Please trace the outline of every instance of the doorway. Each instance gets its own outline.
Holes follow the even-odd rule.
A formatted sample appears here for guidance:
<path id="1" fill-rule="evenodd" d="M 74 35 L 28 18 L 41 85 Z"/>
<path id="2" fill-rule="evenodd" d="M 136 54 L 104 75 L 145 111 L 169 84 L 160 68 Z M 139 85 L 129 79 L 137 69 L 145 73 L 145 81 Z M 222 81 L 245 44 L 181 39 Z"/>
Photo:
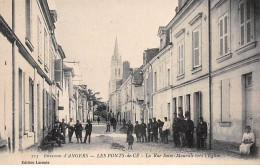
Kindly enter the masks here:
<path id="1" fill-rule="evenodd" d="M 244 125 L 243 129 L 246 126 L 250 126 L 253 130 L 253 99 L 252 101 L 253 93 L 252 77 L 252 73 L 247 73 L 249 74 L 245 74 L 243 78 L 244 80 L 244 117 Z"/>

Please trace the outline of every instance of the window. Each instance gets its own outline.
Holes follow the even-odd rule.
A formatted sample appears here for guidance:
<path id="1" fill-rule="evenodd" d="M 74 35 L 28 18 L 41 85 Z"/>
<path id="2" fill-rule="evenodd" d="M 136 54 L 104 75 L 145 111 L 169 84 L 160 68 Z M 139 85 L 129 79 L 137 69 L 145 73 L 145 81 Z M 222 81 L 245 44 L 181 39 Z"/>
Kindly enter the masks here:
<path id="1" fill-rule="evenodd" d="M 117 69 L 115 69 L 115 76 L 117 76 Z"/>
<path id="2" fill-rule="evenodd" d="M 157 91 L 157 72 L 154 72 L 154 91 Z"/>
<path id="3" fill-rule="evenodd" d="M 170 70 L 169 68 L 167 72 L 169 73 L 167 73 L 168 83 L 168 87 L 170 84 Z"/>
<path id="4" fill-rule="evenodd" d="M 26 38 L 31 41 L 31 0 L 26 0 L 26 11 L 25 9 L 26 13 Z"/>
<path id="5" fill-rule="evenodd" d="M 178 74 L 179 76 L 184 74 L 184 43 L 182 42 L 178 47 Z"/>
<path id="6" fill-rule="evenodd" d="M 46 29 L 44 29 L 44 64 L 46 69 L 47 67 L 47 71 L 49 67 L 48 68 L 49 64 L 49 57 L 48 53 L 49 55 L 48 41 L 48 35 Z"/>
<path id="7" fill-rule="evenodd" d="M 228 13 L 224 14 L 221 18 L 220 16 L 219 23 L 219 42 L 220 46 L 219 51 L 220 56 L 227 54 L 229 52 L 228 37 L 229 36 L 228 33 L 228 26 L 229 22 Z"/>
<path id="8" fill-rule="evenodd" d="M 200 26 L 194 30 L 192 34 L 193 41 L 192 42 L 193 44 L 192 45 L 193 61 L 193 68 L 199 67 L 201 64 L 201 48 L 200 33 Z"/>
<path id="9" fill-rule="evenodd" d="M 40 19 L 38 17 L 37 22 L 37 38 L 38 44 L 37 42 L 38 50 L 38 58 L 41 64 L 42 62 L 42 27 Z"/>
<path id="10" fill-rule="evenodd" d="M 61 83 L 62 81 L 62 60 L 60 59 L 56 59 L 58 60 L 54 60 L 54 67 L 55 75 L 54 73 L 55 82 Z"/>
<path id="11" fill-rule="evenodd" d="M 254 37 L 253 30 L 253 14 L 251 0 L 244 0 L 240 2 L 239 7 L 239 19 L 240 37 L 240 46 L 243 46 L 250 42 L 252 42 Z"/>
<path id="12" fill-rule="evenodd" d="M 246 74 L 245 77 L 245 87 L 248 88 L 252 86 L 252 73 L 248 73 L 250 74 Z"/>
<path id="13" fill-rule="evenodd" d="M 164 47 L 163 44 L 163 38 L 160 38 L 160 50 Z"/>
<path id="14" fill-rule="evenodd" d="M 120 77 L 120 69 L 118 69 L 118 74 Z"/>
<path id="15" fill-rule="evenodd" d="M 223 79 L 225 80 L 221 80 L 221 85 L 220 83 L 221 91 L 221 122 L 226 122 L 230 120 L 229 118 L 230 112 L 230 80 L 228 79 Z"/>

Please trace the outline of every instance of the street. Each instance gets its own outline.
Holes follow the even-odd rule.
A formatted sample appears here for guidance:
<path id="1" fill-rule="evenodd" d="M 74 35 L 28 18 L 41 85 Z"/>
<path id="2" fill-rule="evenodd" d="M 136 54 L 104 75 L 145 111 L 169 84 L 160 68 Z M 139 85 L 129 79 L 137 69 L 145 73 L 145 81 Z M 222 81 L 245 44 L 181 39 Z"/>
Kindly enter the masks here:
<path id="1" fill-rule="evenodd" d="M 113 132 L 113 130 L 111 127 L 111 132 L 106 133 L 106 127 L 105 123 L 100 123 L 100 125 L 93 123 L 93 131 L 91 137 L 91 143 L 78 143 L 74 134 L 73 137 L 73 143 L 67 143 L 62 145 L 62 147 L 55 146 L 53 152 L 49 153 L 45 151 L 38 151 L 40 153 L 47 153 L 51 155 L 56 155 L 60 154 L 63 158 L 65 154 L 67 158 L 74 157 L 87 157 L 82 155 L 70 155 L 73 154 L 86 154 L 90 157 L 97 158 L 114 158 L 126 157 L 129 153 L 133 157 L 139 157 L 149 159 L 154 159 L 158 158 L 171 159 L 171 158 L 178 159 L 187 159 L 198 158 L 205 159 L 205 161 L 209 161 L 212 159 L 225 159 L 223 160 L 231 159 L 235 159 L 239 161 L 243 161 L 238 154 L 223 151 L 211 150 L 200 150 L 200 151 L 195 148 L 191 149 L 187 148 L 175 148 L 173 143 L 171 140 L 168 144 L 160 143 L 136 143 L 136 138 L 134 134 L 135 140 L 132 150 L 128 150 L 128 145 L 126 142 L 126 134 L 120 133 L 117 126 L 117 132 Z M 35 146 L 25 151 L 25 153 L 34 153 L 38 150 L 36 146 Z M 83 132 L 83 141 L 84 139 L 85 133 Z"/>

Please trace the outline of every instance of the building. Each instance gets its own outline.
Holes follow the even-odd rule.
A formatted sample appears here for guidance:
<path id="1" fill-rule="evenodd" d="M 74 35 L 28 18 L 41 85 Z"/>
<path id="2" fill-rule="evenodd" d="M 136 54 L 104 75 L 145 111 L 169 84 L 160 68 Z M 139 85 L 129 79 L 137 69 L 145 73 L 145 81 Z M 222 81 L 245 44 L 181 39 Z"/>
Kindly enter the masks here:
<path id="1" fill-rule="evenodd" d="M 116 83 L 117 81 L 121 80 L 123 76 L 123 71 L 122 73 L 123 67 L 121 56 L 119 53 L 118 48 L 117 37 L 115 43 L 114 53 L 111 59 L 110 70 L 111 68 L 111 74 L 109 84 L 109 94 L 113 93 L 117 88 Z"/>
<path id="2" fill-rule="evenodd" d="M 118 120 L 116 121 L 121 121 L 121 92 L 120 87 L 123 83 L 129 76 L 131 72 L 130 69 L 130 64 L 127 60 L 122 63 L 121 55 L 119 54 L 118 49 L 117 39 L 116 38 L 114 53 L 112 57 L 111 63 L 110 68 L 111 66 L 111 75 L 109 85 L 109 103 L 108 101 L 109 106 L 109 110 L 111 117 L 114 117 Z"/>
<path id="3" fill-rule="evenodd" d="M 133 122 L 138 121 L 140 122 L 142 118 L 143 110 L 142 106 L 143 104 L 144 96 L 143 85 L 143 81 L 142 66 L 138 68 L 133 70 L 133 71 L 120 87 L 121 95 L 120 94 L 121 102 L 121 118 L 125 119 L 127 121 L 129 120 Z"/>
<path id="4" fill-rule="evenodd" d="M 60 97 L 60 103 L 58 108 L 59 112 L 59 116 L 58 117 L 59 121 L 62 121 L 63 118 L 67 124 L 70 120 L 70 118 L 75 118 L 75 116 L 73 116 L 73 106 L 74 102 L 73 95 L 73 78 L 75 75 L 73 70 L 74 69 L 64 64 L 63 67 L 63 86 L 62 91 Z"/>
<path id="5" fill-rule="evenodd" d="M 50 9 L 47 0 L 36 1 L 30 0 L 25 1 L 15 0 L 0 0 L 0 45 L 6 49 L 0 51 L 1 58 L 0 67 L 3 79 L 0 82 L 0 93 L 1 91 L 0 105 L 1 109 L 0 114 L 2 116 L 0 120 L 0 146 L 6 145 L 9 151 L 15 152 L 23 150 L 40 142 L 41 140 L 53 126 L 55 121 L 58 116 L 59 96 L 62 91 L 62 67 L 65 56 L 61 47 L 57 44 L 55 36 L 55 23 L 57 19 L 56 11 Z"/>
<path id="6" fill-rule="evenodd" d="M 259 103 L 260 97 L 260 49 L 259 45 L 260 35 L 260 17 L 258 11 L 260 6 L 260 2 L 255 0 L 226 0 L 228 1 L 211 0 L 210 10 L 211 14 L 211 21 L 210 25 L 212 32 L 217 32 L 211 34 L 211 44 L 212 48 L 211 52 L 212 72 L 212 124 L 213 128 L 212 132 L 214 147 L 222 148 L 226 150 L 230 150 L 237 149 L 241 141 L 245 126 L 250 125 L 256 137 L 256 145 L 259 146 L 260 126 L 260 120 L 259 111 L 260 107 Z"/>
<path id="7" fill-rule="evenodd" d="M 153 106 L 152 94 L 153 92 L 153 72 L 152 65 L 150 62 L 157 54 L 159 52 L 159 48 L 154 48 L 150 49 L 144 50 L 143 57 L 143 68 L 142 73 L 143 71 L 143 75 L 144 97 L 143 112 L 142 119 L 144 119 L 144 123 L 148 123 L 149 119 L 153 118 L 153 112 L 152 114 Z"/>
<path id="8" fill-rule="evenodd" d="M 172 54 L 171 56 L 173 46 L 169 39 L 170 39 L 169 29 L 165 27 L 159 27 L 158 34 L 158 35 L 160 39 L 160 46 L 159 50 L 155 56 L 149 61 L 151 65 L 152 69 L 153 79 L 153 91 L 151 94 L 153 108 L 152 117 L 157 119 L 158 120 L 164 121 L 164 117 L 168 117 L 168 121 L 172 122 L 171 101 L 172 103 L 172 93 L 171 89 L 172 81 L 171 82 L 172 77 L 171 73 L 172 71 L 171 62 Z"/>

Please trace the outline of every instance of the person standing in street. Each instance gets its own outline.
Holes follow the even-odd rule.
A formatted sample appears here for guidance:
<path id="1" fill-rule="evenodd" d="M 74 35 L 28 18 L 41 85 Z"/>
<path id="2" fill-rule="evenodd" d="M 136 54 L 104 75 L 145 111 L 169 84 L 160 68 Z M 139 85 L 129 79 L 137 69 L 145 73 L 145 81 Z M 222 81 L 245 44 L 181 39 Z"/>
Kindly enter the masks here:
<path id="1" fill-rule="evenodd" d="M 129 119 L 127 126 L 127 141 L 128 139 L 129 134 L 130 136 L 130 132 L 133 133 L 134 127 L 130 120 Z"/>
<path id="2" fill-rule="evenodd" d="M 159 129 L 158 122 L 157 123 L 156 118 L 153 118 L 152 129 L 153 134 L 152 134 L 155 141 L 156 142 L 158 142 L 158 127 Z"/>
<path id="3" fill-rule="evenodd" d="M 207 137 L 207 124 L 203 119 L 203 117 L 201 117 L 200 116 L 199 121 L 197 125 L 196 131 L 197 133 L 197 148 L 200 149 L 205 149 L 205 141 Z"/>
<path id="4" fill-rule="evenodd" d="M 186 129 L 186 122 L 182 114 L 179 114 L 180 122 L 180 146 L 183 147 L 186 145 L 186 139 L 185 135 Z"/>
<path id="5" fill-rule="evenodd" d="M 170 126 L 170 122 L 168 120 L 167 122 L 167 117 L 164 117 L 165 122 L 164 123 L 162 129 L 163 137 L 165 138 L 163 138 L 166 144 L 168 143 L 168 138 Z"/>
<path id="6" fill-rule="evenodd" d="M 134 129 L 134 131 L 136 135 L 137 142 L 140 142 L 140 126 L 138 122 L 139 121 L 136 121 Z"/>
<path id="7" fill-rule="evenodd" d="M 98 116 L 97 121 L 99 126 L 100 121 L 100 117 Z"/>
<path id="8" fill-rule="evenodd" d="M 83 128 L 80 122 L 79 121 L 78 119 L 75 125 L 75 132 L 77 140 L 77 143 L 79 143 L 79 139 L 82 144 L 82 132 Z"/>
<path id="9" fill-rule="evenodd" d="M 133 148 L 132 147 L 132 146 L 134 142 L 134 138 L 131 131 L 130 131 L 127 136 L 128 148 L 128 150 Z"/>
<path id="10" fill-rule="evenodd" d="M 84 140 L 84 143 L 86 143 L 87 139 L 87 137 L 89 137 L 88 141 L 90 144 L 91 137 L 92 127 L 92 123 L 91 125 L 90 120 L 88 120 L 86 125 L 85 128 L 86 132 Z"/>
<path id="11" fill-rule="evenodd" d="M 162 133 L 162 128 L 164 124 L 164 122 L 162 122 L 159 118 L 158 120 L 158 125 L 160 138 L 161 142 L 164 142 L 163 131 Z"/>
<path id="12" fill-rule="evenodd" d="M 70 118 L 70 122 L 67 124 L 68 132 L 69 139 L 69 143 L 74 143 L 72 142 L 72 138 L 74 131 L 74 127 L 72 122 L 72 118 Z"/>
<path id="13" fill-rule="evenodd" d="M 107 127 L 106 132 L 110 132 L 110 121 L 108 119 L 106 123 Z"/>
<path id="14" fill-rule="evenodd" d="M 140 127 L 141 138 L 140 138 L 142 143 L 145 142 L 147 142 L 147 136 L 146 131 L 147 125 L 145 124 L 143 119 L 142 119 Z"/>
<path id="15" fill-rule="evenodd" d="M 177 117 L 177 113 L 174 113 L 174 118 L 172 127 L 173 135 L 173 139 L 175 146 L 176 147 L 180 147 L 180 119 Z"/>
<path id="16" fill-rule="evenodd" d="M 63 134 L 64 140 L 63 138 L 63 143 L 66 143 L 66 132 L 67 124 L 65 123 L 65 119 L 62 119 L 62 122 L 60 124 L 60 129 L 62 136 Z"/>
<path id="17" fill-rule="evenodd" d="M 188 148 L 192 148 L 193 146 L 193 138 L 194 124 L 192 120 L 190 120 L 190 116 L 189 112 L 187 112 L 185 113 L 186 121 L 186 125 L 185 129 L 186 127 L 186 133 L 185 131 L 187 143 Z"/>
<path id="18" fill-rule="evenodd" d="M 116 119 L 113 117 L 113 119 L 112 117 L 110 121 L 113 128 L 114 132 L 116 131 L 116 127 L 117 123 Z"/>
<path id="19" fill-rule="evenodd" d="M 153 122 L 152 124 L 152 119 L 149 119 L 148 128 L 147 127 L 148 137 L 148 142 L 153 142 L 153 137 L 152 126 Z"/>

